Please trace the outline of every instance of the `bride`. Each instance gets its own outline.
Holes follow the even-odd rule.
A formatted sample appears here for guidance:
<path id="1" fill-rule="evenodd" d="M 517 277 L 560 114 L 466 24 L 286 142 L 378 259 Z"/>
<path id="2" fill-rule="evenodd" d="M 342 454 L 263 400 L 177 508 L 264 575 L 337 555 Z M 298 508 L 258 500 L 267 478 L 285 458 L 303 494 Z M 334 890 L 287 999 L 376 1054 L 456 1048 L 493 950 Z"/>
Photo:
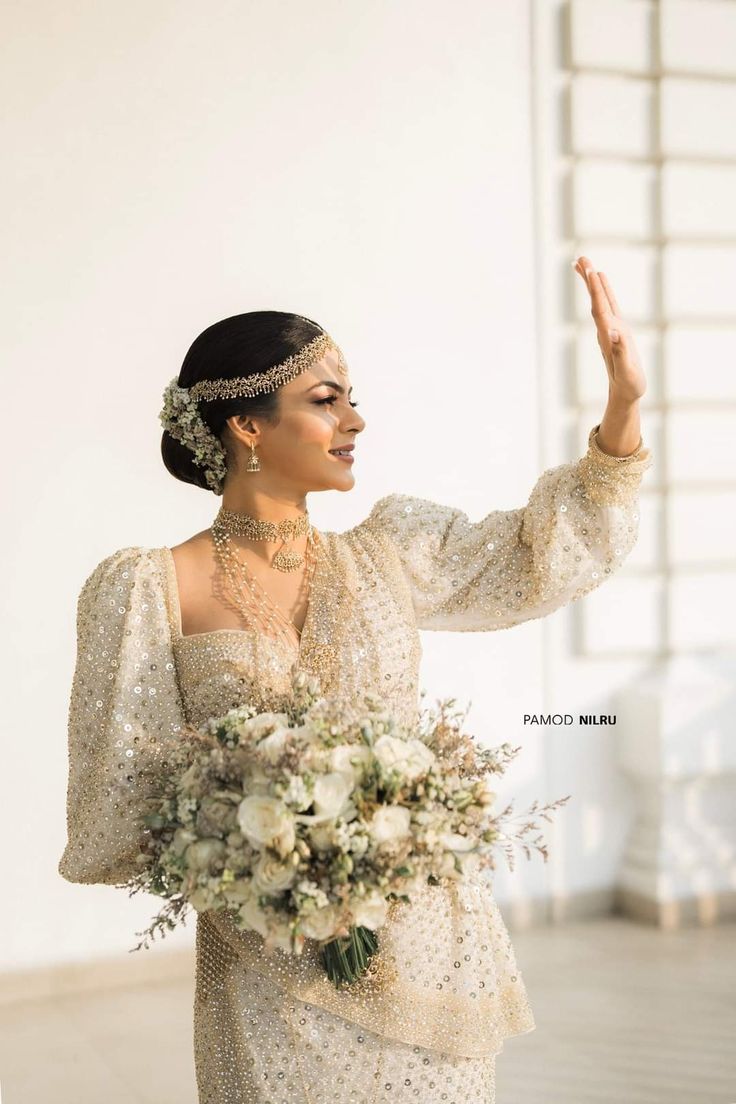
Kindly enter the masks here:
<path id="1" fill-rule="evenodd" d="M 297 670 L 316 673 L 331 694 L 380 693 L 397 718 L 410 722 L 418 710 L 420 630 L 493 631 L 546 615 L 592 591 L 617 571 L 637 540 L 639 484 L 652 456 L 641 440 L 638 409 L 646 380 L 607 279 L 582 256 L 575 266 L 586 284 L 608 377 L 608 404 L 581 458 L 543 472 L 523 508 L 492 511 L 474 523 L 459 509 L 395 491 L 378 500 L 363 521 L 345 532 L 319 532 L 310 521 L 305 498 L 310 491 L 351 490 L 364 427 L 343 353 L 320 326 L 303 316 L 277 311 L 249 312 L 218 321 L 198 335 L 164 394 L 162 457 L 172 476 L 223 498 L 211 527 L 172 547 L 130 546 L 114 551 L 94 567 L 80 591 L 77 614 L 77 656 L 69 710 L 68 838 L 58 870 L 70 882 L 122 885 L 133 872 L 140 841 L 137 819 L 152 772 L 167 771 L 167 754 L 185 728 L 248 701 L 264 711 L 282 709 Z M 200 1104 L 318 1104 L 495 1101 L 495 1061 L 505 1039 L 536 1027 L 522 977 L 490 885 L 426 886 L 421 900 L 393 911 L 371 971 L 343 991 L 327 980 L 310 939 L 302 956 L 263 953 L 260 935 L 234 927 L 229 911 L 197 913 L 194 1051 Z"/>

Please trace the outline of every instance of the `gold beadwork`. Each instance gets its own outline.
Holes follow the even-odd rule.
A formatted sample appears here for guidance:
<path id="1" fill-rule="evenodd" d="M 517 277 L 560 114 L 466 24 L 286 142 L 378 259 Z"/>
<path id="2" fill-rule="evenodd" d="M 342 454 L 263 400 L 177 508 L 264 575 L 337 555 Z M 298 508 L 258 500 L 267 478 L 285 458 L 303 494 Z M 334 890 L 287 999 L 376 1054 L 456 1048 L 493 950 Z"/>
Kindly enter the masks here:
<path id="1" fill-rule="evenodd" d="M 550 614 L 602 585 L 620 569 L 638 540 L 640 479 L 652 456 L 643 447 L 629 458 L 610 458 L 589 442 L 585 456 L 542 472 L 522 507 L 491 511 L 476 522 L 456 507 L 394 492 L 377 501 L 362 522 L 345 532 L 323 534 L 330 574 L 315 573 L 299 654 L 262 632 L 260 626 L 183 635 L 173 559 L 169 548 L 124 547 L 98 563 L 82 587 L 77 607 L 77 658 L 69 712 L 68 840 L 58 870 L 70 882 L 118 884 L 135 872 L 139 817 L 146 809 L 147 777 L 168 770 L 167 751 L 186 730 L 247 701 L 263 711 L 288 707 L 295 670 L 323 655 L 327 690 L 353 700 L 368 691 L 381 696 L 389 712 L 408 725 L 416 717 L 422 630 L 495 631 Z M 303 957 L 264 954 L 260 935 L 236 929 L 227 910 L 198 914 L 194 1049 L 200 1099 L 211 1104 L 263 1104 L 264 1100 L 303 1099 L 305 1083 L 316 1098 L 371 1100 L 380 1054 L 379 1104 L 440 1099 L 493 1101 L 492 1065 L 506 1038 L 533 1030 L 536 1025 L 511 941 L 490 886 L 427 887 L 419 903 L 399 906 L 380 935 L 381 984 L 342 994 L 330 982 L 309 940 Z"/>
<path id="2" fill-rule="evenodd" d="M 191 397 L 195 400 L 233 399 L 272 391 L 286 383 L 321 359 L 329 349 L 334 348 L 338 353 L 338 367 L 345 375 L 347 368 L 341 350 L 327 333 L 323 331 L 300 350 L 285 360 L 263 372 L 230 379 L 203 380 L 196 383 L 189 389 Z"/>
<path id="3" fill-rule="evenodd" d="M 245 537 L 256 540 L 268 540 L 273 541 L 279 539 L 288 540 L 307 534 L 310 528 L 309 516 L 307 511 L 294 518 L 285 518 L 278 522 L 256 518 L 246 513 L 231 510 L 221 507 L 214 520 L 213 527 L 224 533 Z"/>
<path id="4" fill-rule="evenodd" d="M 582 483 L 586 493 L 593 501 L 603 505 L 627 502 L 638 488 L 642 475 L 652 464 L 651 450 L 644 446 L 641 436 L 637 447 L 632 453 L 622 456 L 617 456 L 607 453 L 599 447 L 597 433 L 601 424 L 596 424 L 590 431 L 588 437 L 588 450 L 579 463 Z"/>

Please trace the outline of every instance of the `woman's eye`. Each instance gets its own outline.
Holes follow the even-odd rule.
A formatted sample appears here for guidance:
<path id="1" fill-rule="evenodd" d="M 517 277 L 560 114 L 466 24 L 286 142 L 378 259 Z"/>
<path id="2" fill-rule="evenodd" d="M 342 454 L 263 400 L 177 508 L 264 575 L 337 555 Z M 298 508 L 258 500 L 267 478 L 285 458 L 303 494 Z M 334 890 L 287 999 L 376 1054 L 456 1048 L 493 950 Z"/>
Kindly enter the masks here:
<path id="1" fill-rule="evenodd" d="M 316 404 L 332 404 L 337 401 L 337 396 L 333 395 L 319 400 L 316 400 Z M 351 407 L 357 407 L 358 403 L 357 401 L 351 401 L 350 403 Z"/>

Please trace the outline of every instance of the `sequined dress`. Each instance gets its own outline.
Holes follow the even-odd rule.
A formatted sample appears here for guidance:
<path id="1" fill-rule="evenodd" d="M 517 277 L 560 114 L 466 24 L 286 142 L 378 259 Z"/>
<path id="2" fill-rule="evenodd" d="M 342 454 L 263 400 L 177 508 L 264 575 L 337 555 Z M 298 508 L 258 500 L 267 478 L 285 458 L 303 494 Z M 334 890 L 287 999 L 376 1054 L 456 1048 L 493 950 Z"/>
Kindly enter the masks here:
<path id="1" fill-rule="evenodd" d="M 82 587 L 77 606 L 77 657 L 69 707 L 67 841 L 58 870 L 67 881 L 117 885 L 131 874 L 139 840 L 135 819 L 152 770 L 166 771 L 166 754 L 188 721 L 196 725 L 247 700 L 268 711 L 284 706 L 295 670 L 316 671 L 330 693 L 380 692 L 396 715 L 409 722 L 417 713 L 422 630 L 492 631 L 544 616 L 588 593 L 616 573 L 638 538 L 640 481 L 653 459 L 644 444 L 627 458 L 608 457 L 594 447 L 595 426 L 584 457 L 542 473 L 523 508 L 494 511 L 474 523 L 459 509 L 396 492 L 377 501 L 367 517 L 350 531 L 325 533 L 298 649 L 246 629 L 223 629 L 183 636 L 173 557 L 168 547 L 126 546 L 97 564 Z M 426 886 L 422 901 L 397 906 L 382 933 L 375 971 L 349 991 L 338 991 L 326 978 L 311 940 L 301 957 L 263 954 L 260 935 L 236 928 L 228 911 L 197 914 L 194 1048 L 199 1104 L 318 1104 L 495 1101 L 495 1061 L 505 1038 L 531 1031 L 536 1026 L 512 945 L 489 884 L 468 886 Z"/>

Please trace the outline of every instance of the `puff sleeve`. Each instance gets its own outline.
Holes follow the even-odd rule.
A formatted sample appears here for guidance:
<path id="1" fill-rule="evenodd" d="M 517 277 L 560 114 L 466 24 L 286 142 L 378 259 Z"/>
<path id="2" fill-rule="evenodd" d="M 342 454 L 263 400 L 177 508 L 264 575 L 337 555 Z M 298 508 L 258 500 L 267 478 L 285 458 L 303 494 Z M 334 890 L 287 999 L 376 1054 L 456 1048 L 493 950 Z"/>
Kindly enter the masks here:
<path id="1" fill-rule="evenodd" d="M 99 563 L 83 584 L 77 603 L 77 652 L 68 715 L 67 841 L 58 865 L 58 872 L 67 882 L 121 884 L 137 871 L 134 860 L 146 831 L 137 820 L 146 810 L 147 785 L 156 772 L 167 770 L 166 754 L 177 740 L 184 722 L 172 647 L 168 608 L 161 573 L 157 568 L 156 550 L 132 547 L 116 551 Z"/>
<path id="2" fill-rule="evenodd" d="M 494 511 L 473 523 L 462 510 L 403 494 L 390 494 L 378 500 L 368 516 L 355 530 L 382 542 L 381 554 L 397 561 L 409 588 L 418 628 L 432 630 L 485 631 L 506 628 L 548 614 L 597 588 L 619 569 L 638 539 L 639 489 L 643 472 L 652 465 L 651 450 L 640 442 L 636 452 L 624 457 L 609 456 L 596 444 L 598 424 L 590 430 L 586 454 L 578 460 L 549 469 L 539 477 L 524 508 Z"/>

